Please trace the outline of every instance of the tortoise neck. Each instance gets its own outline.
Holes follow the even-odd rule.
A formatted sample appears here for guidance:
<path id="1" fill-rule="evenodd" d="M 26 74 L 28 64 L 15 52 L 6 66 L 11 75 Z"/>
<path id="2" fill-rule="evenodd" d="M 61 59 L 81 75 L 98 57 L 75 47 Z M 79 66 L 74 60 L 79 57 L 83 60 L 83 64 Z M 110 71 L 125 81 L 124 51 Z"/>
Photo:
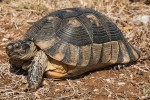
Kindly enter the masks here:
<path id="1" fill-rule="evenodd" d="M 22 57 L 21 59 L 26 60 L 32 60 L 37 52 L 38 51 L 36 45 L 35 46 L 34 42 L 31 41 L 30 46 L 30 48 L 27 54 Z"/>

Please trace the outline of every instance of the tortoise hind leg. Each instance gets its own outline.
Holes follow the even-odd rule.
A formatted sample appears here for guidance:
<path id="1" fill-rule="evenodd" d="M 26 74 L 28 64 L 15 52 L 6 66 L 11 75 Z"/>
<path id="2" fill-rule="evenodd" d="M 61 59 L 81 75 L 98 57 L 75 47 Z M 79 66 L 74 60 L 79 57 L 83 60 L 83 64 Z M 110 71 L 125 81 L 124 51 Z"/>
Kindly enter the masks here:
<path id="1" fill-rule="evenodd" d="M 38 88 L 39 88 L 42 82 L 43 74 L 48 62 L 48 58 L 47 57 L 43 51 L 38 51 L 35 56 L 32 62 L 31 63 L 30 67 L 29 67 L 27 79 L 28 85 L 28 90 L 30 91 L 34 91 Z"/>

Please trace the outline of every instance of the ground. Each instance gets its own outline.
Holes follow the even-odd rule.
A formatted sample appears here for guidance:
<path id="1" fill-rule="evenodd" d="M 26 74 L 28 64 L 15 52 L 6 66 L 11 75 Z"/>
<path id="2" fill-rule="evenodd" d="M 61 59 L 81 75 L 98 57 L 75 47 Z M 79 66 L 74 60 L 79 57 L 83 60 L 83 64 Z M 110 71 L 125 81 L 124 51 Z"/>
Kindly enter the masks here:
<path id="1" fill-rule="evenodd" d="M 138 2 L 132 2 L 132 3 L 127 0 L 31 0 L 15 0 L 0 0 L 0 100 L 20 100 L 24 99 L 25 100 L 34 99 L 45 100 L 43 99 L 50 100 L 97 100 L 103 99 L 126 100 L 146 100 L 150 99 L 150 7 L 149 3 L 145 4 L 142 0 L 137 0 Z M 87 73 L 80 78 L 74 79 L 59 80 L 47 79 L 45 78 L 43 82 L 43 86 L 35 92 L 26 92 L 24 91 L 27 84 L 26 80 L 26 76 L 20 75 L 16 75 L 9 72 L 9 67 L 8 58 L 5 51 L 5 46 L 10 42 L 18 39 L 25 34 L 26 30 L 30 27 L 32 23 L 43 17 L 45 15 L 53 11 L 64 8 L 68 8 L 73 7 L 92 8 L 104 14 L 110 18 L 121 30 L 124 34 L 127 39 L 133 46 L 141 51 L 141 58 L 135 63 L 129 66 L 119 70 L 109 69 L 105 69 Z"/>

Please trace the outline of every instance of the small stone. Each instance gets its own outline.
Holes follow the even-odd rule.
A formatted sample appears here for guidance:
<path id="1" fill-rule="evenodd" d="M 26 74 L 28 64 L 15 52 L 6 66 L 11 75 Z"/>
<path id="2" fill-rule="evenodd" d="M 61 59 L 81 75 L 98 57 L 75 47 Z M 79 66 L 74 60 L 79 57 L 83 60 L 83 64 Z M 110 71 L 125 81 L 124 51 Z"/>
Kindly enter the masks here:
<path id="1" fill-rule="evenodd" d="M 99 91 L 99 89 L 95 89 L 92 91 L 97 92 Z"/>
<path id="2" fill-rule="evenodd" d="M 142 16 L 138 16 L 134 17 L 135 22 L 139 21 L 143 23 L 144 24 L 148 24 L 148 23 L 150 20 L 150 16 L 148 15 L 144 15 Z"/>
<path id="3" fill-rule="evenodd" d="M 122 86 L 126 84 L 125 82 L 118 82 L 118 85 Z"/>
<path id="4" fill-rule="evenodd" d="M 146 15 L 145 15 L 141 17 L 140 21 L 144 23 L 145 24 L 147 24 L 149 22 L 150 18 L 150 16 Z"/>
<path id="5" fill-rule="evenodd" d="M 37 21 L 33 20 L 27 20 L 26 22 L 31 25 L 35 23 Z"/>
<path id="6" fill-rule="evenodd" d="M 2 42 L 8 41 L 8 38 L 4 38 L 3 37 Z"/>
<path id="7" fill-rule="evenodd" d="M 1 28 L 0 29 L 0 33 L 5 33 L 5 30 Z"/>
<path id="8" fill-rule="evenodd" d="M 49 85 L 47 81 L 45 79 L 42 83 L 43 85 L 47 85 L 48 86 Z"/>
<path id="9" fill-rule="evenodd" d="M 5 36 L 3 37 L 8 39 L 12 36 L 10 34 L 6 34 L 7 35 L 3 35 Z"/>

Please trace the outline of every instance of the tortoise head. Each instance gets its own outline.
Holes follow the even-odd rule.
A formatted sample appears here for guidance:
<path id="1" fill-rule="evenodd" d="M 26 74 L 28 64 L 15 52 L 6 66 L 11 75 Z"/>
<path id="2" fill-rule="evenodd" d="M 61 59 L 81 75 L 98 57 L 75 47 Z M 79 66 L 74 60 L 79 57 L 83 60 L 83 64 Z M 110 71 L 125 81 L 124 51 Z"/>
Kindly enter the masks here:
<path id="1" fill-rule="evenodd" d="M 9 57 L 14 59 L 18 59 L 27 60 L 33 57 L 36 51 L 36 47 L 32 41 L 26 40 L 20 40 L 13 42 L 9 43 L 6 47 L 6 52 Z"/>

